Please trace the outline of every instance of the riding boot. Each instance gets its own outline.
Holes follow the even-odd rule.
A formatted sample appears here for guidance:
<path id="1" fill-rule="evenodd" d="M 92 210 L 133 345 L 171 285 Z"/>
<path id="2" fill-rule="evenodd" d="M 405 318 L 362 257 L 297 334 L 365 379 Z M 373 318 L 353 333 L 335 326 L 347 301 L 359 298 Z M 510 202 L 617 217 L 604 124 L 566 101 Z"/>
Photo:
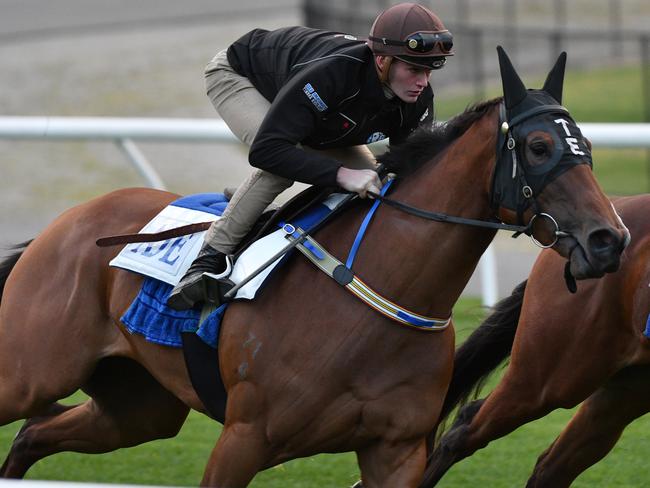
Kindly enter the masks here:
<path id="1" fill-rule="evenodd" d="M 227 255 L 216 250 L 207 244 L 204 244 L 198 255 L 185 274 L 171 292 L 167 301 L 167 305 L 176 310 L 185 310 L 193 308 L 196 304 L 207 301 L 219 304 L 220 300 L 218 296 L 214 297 L 214 292 L 209 293 L 207 289 L 204 277 L 204 273 L 209 273 L 212 278 L 219 280 L 227 278 L 231 271 L 232 267 L 229 259 Z M 232 283 L 227 280 L 228 285 Z"/>

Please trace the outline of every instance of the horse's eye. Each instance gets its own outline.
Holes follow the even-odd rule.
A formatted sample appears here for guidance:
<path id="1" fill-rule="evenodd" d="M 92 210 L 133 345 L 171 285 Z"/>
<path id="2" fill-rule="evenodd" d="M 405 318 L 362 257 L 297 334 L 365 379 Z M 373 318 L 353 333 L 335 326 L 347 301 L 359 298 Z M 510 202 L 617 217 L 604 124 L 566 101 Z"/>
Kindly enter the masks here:
<path id="1" fill-rule="evenodd" d="M 548 153 L 548 147 L 546 143 L 542 141 L 536 141 L 531 143 L 529 147 L 530 147 L 531 152 L 536 156 L 542 156 Z"/>

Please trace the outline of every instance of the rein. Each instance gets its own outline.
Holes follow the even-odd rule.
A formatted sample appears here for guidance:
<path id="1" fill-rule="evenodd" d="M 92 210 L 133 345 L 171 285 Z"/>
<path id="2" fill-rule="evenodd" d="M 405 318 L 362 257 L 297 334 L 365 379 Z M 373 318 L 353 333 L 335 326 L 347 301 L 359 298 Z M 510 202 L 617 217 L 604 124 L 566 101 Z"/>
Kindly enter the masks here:
<path id="1" fill-rule="evenodd" d="M 526 226 L 506 224 L 501 222 L 487 221 L 453 216 L 437 212 L 430 212 L 381 195 L 370 191 L 366 192 L 374 198 L 395 208 L 405 213 L 419 217 L 428 220 L 449 223 L 454 223 L 472 226 L 488 228 L 498 230 L 505 230 L 515 232 L 515 238 L 523 233 L 530 236 L 532 220 Z"/>

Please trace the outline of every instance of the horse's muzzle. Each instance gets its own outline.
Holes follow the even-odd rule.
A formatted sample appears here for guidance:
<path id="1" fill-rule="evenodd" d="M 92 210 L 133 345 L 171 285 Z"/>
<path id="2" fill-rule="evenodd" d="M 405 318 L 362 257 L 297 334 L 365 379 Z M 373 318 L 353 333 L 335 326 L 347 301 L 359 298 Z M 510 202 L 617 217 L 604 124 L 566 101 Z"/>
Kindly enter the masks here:
<path id="1" fill-rule="evenodd" d="M 621 255 L 630 240 L 629 231 L 625 228 L 618 230 L 610 228 L 602 228 L 589 232 L 584 244 L 575 241 L 575 245 L 570 253 L 570 272 L 576 279 L 601 278 L 604 274 L 616 272 L 620 265 Z"/>

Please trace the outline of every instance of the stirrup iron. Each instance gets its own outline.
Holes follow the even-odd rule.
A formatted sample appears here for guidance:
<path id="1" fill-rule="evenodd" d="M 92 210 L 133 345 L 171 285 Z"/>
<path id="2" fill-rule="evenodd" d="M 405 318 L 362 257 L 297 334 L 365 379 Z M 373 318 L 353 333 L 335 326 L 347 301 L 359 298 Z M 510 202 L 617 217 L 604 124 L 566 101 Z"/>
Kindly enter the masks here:
<path id="1" fill-rule="evenodd" d="M 212 273 L 206 272 L 202 274 L 202 279 L 204 290 L 205 301 L 214 305 L 219 306 L 229 301 L 229 299 L 225 299 L 224 295 L 236 285 L 228 278 L 233 270 L 232 260 L 230 256 L 226 254 L 226 270 L 220 273 Z"/>

